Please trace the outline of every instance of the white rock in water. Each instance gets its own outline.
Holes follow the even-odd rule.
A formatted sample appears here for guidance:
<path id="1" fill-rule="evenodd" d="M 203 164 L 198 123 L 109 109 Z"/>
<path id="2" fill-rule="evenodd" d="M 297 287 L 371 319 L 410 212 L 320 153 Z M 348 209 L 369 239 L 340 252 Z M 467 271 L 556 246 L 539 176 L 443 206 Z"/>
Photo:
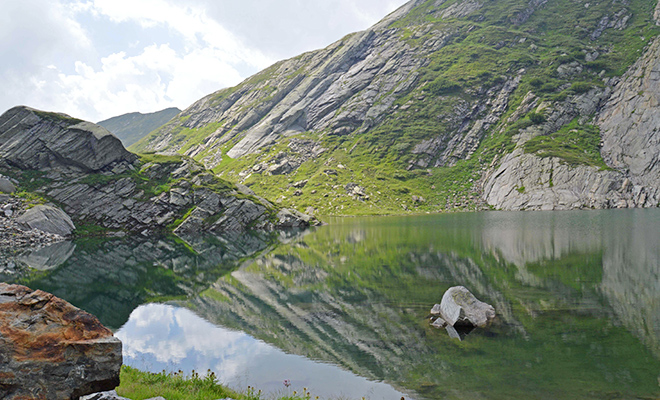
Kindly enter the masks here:
<path id="1" fill-rule="evenodd" d="M 462 286 L 457 286 L 447 290 L 443 296 L 441 303 L 441 314 L 443 319 L 451 326 L 462 325 L 470 325 L 478 327 L 485 327 L 489 325 L 495 317 L 495 309 L 490 305 L 480 301 L 468 290 Z"/>

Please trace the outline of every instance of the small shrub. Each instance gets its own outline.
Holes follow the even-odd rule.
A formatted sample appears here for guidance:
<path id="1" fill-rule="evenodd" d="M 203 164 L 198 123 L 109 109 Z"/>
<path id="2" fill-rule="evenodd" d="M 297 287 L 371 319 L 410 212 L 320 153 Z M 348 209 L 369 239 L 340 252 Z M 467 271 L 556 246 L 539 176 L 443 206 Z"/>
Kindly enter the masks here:
<path id="1" fill-rule="evenodd" d="M 545 82 L 543 79 L 536 77 L 534 78 L 532 78 L 529 82 L 530 85 L 536 88 L 538 88 L 542 86 Z"/>
<path id="2" fill-rule="evenodd" d="M 527 115 L 530 120 L 534 125 L 538 125 L 543 123 L 547 121 L 544 115 L 540 113 L 539 113 L 532 112 Z"/>
<path id="3" fill-rule="evenodd" d="M 442 77 L 438 77 L 432 82 L 426 85 L 426 90 L 435 95 L 438 96 L 454 93 L 460 90 L 460 86 L 455 82 L 451 81 L 446 78 Z"/>
<path id="4" fill-rule="evenodd" d="M 585 93 L 591 90 L 592 86 L 590 83 L 584 82 L 576 82 L 571 85 L 570 91 L 576 94 L 580 94 Z"/>

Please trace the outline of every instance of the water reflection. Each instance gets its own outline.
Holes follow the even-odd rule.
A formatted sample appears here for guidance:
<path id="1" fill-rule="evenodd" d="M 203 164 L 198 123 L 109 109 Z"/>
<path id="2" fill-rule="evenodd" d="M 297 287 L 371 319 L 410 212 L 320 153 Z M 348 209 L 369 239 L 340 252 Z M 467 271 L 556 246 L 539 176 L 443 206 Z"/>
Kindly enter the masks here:
<path id="1" fill-rule="evenodd" d="M 354 378 L 314 369 L 310 361 L 296 361 L 284 377 L 267 375 L 285 365 L 284 353 L 334 365 L 373 381 L 385 381 L 400 392 L 415 392 L 421 398 L 554 398 L 558 399 L 625 398 L 657 398 L 660 393 L 660 210 L 624 210 L 539 213 L 486 213 L 411 217 L 338 219 L 316 230 L 277 237 L 270 235 L 150 240 L 80 241 L 62 257 L 39 256 L 42 271 L 14 274 L 7 278 L 50 291 L 99 316 L 104 323 L 116 329 L 128 321 L 121 333 L 127 345 L 128 362 L 153 369 L 210 368 L 241 385 L 279 388 L 283 379 L 323 386 L 324 382 Z M 459 342 L 428 326 L 427 313 L 449 286 L 465 285 L 481 299 L 494 305 L 500 319 L 490 331 L 476 330 Z M 153 300 L 166 301 L 194 312 L 163 306 L 137 306 Z M 362 396 L 357 391 L 346 393 L 351 399 Z"/>
<path id="2" fill-rule="evenodd" d="M 0 280 L 24 284 L 32 288 L 48 291 L 97 316 L 105 326 L 116 329 L 123 325 L 136 307 L 148 301 L 191 297 L 206 289 L 212 282 L 239 266 L 242 261 L 266 251 L 277 243 L 290 241 L 300 233 L 293 233 L 283 236 L 261 233 L 241 234 L 233 233 L 222 236 L 187 237 L 183 239 L 174 237 L 149 239 L 132 237 L 112 240 L 90 239 L 59 243 L 0 261 L 0 265 L 12 265 L 11 271 L 0 272 Z"/>
<path id="3" fill-rule="evenodd" d="M 209 290 L 229 301 L 218 302 L 204 298 L 193 298 L 191 308 L 217 324 L 239 329 L 289 352 L 334 363 L 373 379 L 382 379 L 418 392 L 428 398 L 524 398 L 544 392 L 551 398 L 585 398 L 643 396 L 655 397 L 658 392 L 658 298 L 658 240 L 660 229 L 658 210 L 614 212 L 540 213 L 493 213 L 404 218 L 338 220 L 299 241 L 278 248 L 216 282 Z M 474 332 L 460 346 L 427 326 L 424 317 L 433 303 L 439 301 L 445 289 L 458 284 L 466 286 L 496 307 L 501 321 L 489 332 Z M 627 248 L 632 230 L 646 238 Z M 626 277 L 613 279 L 619 273 Z"/>
<path id="4" fill-rule="evenodd" d="M 397 399 L 405 395 L 385 384 L 370 381 L 333 366 L 311 361 L 303 357 L 288 354 L 246 334 L 213 325 L 186 309 L 157 304 L 139 306 L 131 315 L 128 322 L 115 334 L 124 344 L 124 362 L 141 369 L 157 372 L 164 370 L 173 371 L 180 369 L 187 372 L 195 370 L 203 373 L 209 369 L 215 372 L 220 381 L 240 391 L 257 382 L 260 389 L 270 394 L 278 393 L 283 394 L 296 389 L 300 394 L 304 387 L 313 388 L 312 397 L 335 398 L 343 397 L 377 399 Z M 289 389 L 283 388 L 284 379 L 291 379 L 292 385 Z"/>

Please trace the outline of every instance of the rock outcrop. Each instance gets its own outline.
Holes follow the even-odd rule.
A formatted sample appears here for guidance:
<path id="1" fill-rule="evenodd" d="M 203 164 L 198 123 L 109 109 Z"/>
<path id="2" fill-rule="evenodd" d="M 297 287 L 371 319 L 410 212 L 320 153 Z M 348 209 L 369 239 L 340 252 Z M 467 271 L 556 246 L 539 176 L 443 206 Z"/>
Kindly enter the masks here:
<path id="1" fill-rule="evenodd" d="M 9 194 L 14 193 L 16 190 L 15 184 L 11 180 L 6 177 L 0 176 L 0 193 Z"/>
<path id="2" fill-rule="evenodd" d="M 101 392 L 81 397 L 81 399 L 79 400 L 131 400 L 126 398 L 120 396 L 113 390 L 111 391 Z"/>
<path id="3" fill-rule="evenodd" d="M 7 195 L 0 195 L 0 235 L 0 256 L 14 256 L 29 248 L 33 250 L 39 246 L 55 243 L 65 240 L 65 237 L 57 234 L 45 232 L 38 229 L 32 229 L 21 226 L 17 223 L 17 217 L 23 214 L 26 210 L 25 200 Z M 0 260 L 0 274 L 3 269 L 2 260 Z"/>
<path id="4" fill-rule="evenodd" d="M 655 39 L 643 55 L 614 88 L 613 93 L 596 119 L 602 133 L 602 154 L 609 166 L 625 174 L 633 191 L 644 197 L 639 200 L 640 206 L 647 204 L 654 206 L 660 205 L 660 39 Z"/>
<path id="5" fill-rule="evenodd" d="M 0 283 L 0 390 L 5 400 L 27 400 L 74 399 L 87 394 L 113 389 L 119 385 L 119 371 L 122 363 L 121 342 L 93 316 L 50 294 L 40 291 L 33 291 L 23 286 Z"/>
<path id="6" fill-rule="evenodd" d="M 48 113 L 24 107 L 17 107 L 0 116 L 0 170 L 17 180 L 20 187 L 27 187 L 44 201 L 53 203 L 60 207 L 38 206 L 30 209 L 15 222 L 21 227 L 67 236 L 76 229 L 74 221 L 80 225 L 95 225 L 106 229 L 147 234 L 172 230 L 180 226 L 181 233 L 239 231 L 247 229 L 269 230 L 293 227 L 305 227 L 316 221 L 298 213 L 285 211 L 261 198 L 247 188 L 242 192 L 235 186 L 216 177 L 192 159 L 181 157 L 146 156 L 144 160 L 125 150 L 118 139 L 101 127 L 60 114 Z"/>
<path id="7" fill-rule="evenodd" d="M 0 117 L 0 156 L 5 164 L 31 170 L 45 170 L 55 168 L 63 168 L 89 172 L 95 172 L 106 170 L 125 171 L 137 160 L 136 156 L 124 149 L 120 141 L 104 128 L 85 121 L 75 119 L 63 114 L 49 113 L 21 106 L 10 109 Z"/>

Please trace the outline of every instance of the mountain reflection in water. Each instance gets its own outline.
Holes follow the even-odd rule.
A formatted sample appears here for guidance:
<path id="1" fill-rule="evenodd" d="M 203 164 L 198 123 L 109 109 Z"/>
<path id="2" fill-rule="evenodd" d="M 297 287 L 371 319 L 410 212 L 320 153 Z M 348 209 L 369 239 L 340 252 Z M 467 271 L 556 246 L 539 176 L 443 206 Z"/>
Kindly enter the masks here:
<path id="1" fill-rule="evenodd" d="M 136 307 L 148 301 L 164 301 L 187 308 L 232 338 L 241 330 L 252 337 L 241 343 L 254 343 L 238 352 L 251 357 L 266 346 L 334 365 L 371 380 L 388 382 L 400 391 L 421 398 L 657 398 L 660 394 L 660 210 L 614 210 L 542 213 L 485 213 L 406 217 L 337 219 L 315 230 L 279 238 L 270 235 L 188 240 L 77 242 L 70 256 L 63 263 L 60 248 L 57 266 L 30 272 L 19 272 L 3 277 L 50 291 L 95 314 L 114 329 L 124 324 Z M 461 343 L 428 326 L 425 316 L 449 286 L 466 285 L 477 297 L 495 306 L 499 320 L 489 331 L 475 330 Z M 193 351 L 196 365 L 214 365 L 219 371 L 237 364 L 235 352 Z M 158 349 L 166 363 L 178 364 L 182 349 Z M 154 354 L 132 345 L 128 360 L 149 359 Z M 139 307 L 126 326 L 151 318 Z M 140 343 L 146 333 L 139 332 L 122 338 L 129 343 Z M 343 393 L 352 398 L 364 395 L 347 387 Z M 245 384 L 268 386 L 268 382 L 250 381 Z M 280 379 L 297 380 L 294 372 Z M 278 370 L 277 360 L 272 362 L 267 368 Z M 148 361 L 161 368 L 164 361 Z"/>

